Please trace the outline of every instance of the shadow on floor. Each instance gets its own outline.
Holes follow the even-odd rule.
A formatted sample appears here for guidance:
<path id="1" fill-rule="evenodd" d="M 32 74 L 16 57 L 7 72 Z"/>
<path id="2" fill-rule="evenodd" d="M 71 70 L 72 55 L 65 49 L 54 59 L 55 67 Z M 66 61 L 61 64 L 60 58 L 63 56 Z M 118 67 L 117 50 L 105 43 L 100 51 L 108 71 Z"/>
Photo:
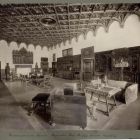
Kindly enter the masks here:
<path id="1" fill-rule="evenodd" d="M 16 101 L 7 87 L 3 82 L 0 82 L 0 108 L 1 112 L 0 117 L 0 130 L 6 130 L 13 129 L 17 130 L 22 129 L 20 130 L 26 129 L 24 130 L 29 129 L 33 129 L 33 128 L 28 121 L 23 115 L 19 109 L 19 105 Z"/>
<path id="2" fill-rule="evenodd" d="M 4 86 L 6 85 L 1 81 L 0 82 L 0 89 L 1 93 L 0 91 L 0 97 L 12 96 L 11 95 L 11 94 L 7 87 L 8 86 Z"/>
<path id="3" fill-rule="evenodd" d="M 26 105 L 28 104 L 23 104 L 21 105 L 20 103 L 20 106 L 23 107 L 21 108 L 25 110 L 25 113 L 26 111 L 28 116 L 32 116 L 33 114 L 43 121 L 45 123 L 50 124 L 51 121 L 52 123 L 51 113 L 51 109 L 50 108 L 46 108 L 44 111 L 44 108 L 38 108 L 34 110 L 33 109 L 31 113 L 30 110 L 30 104 Z"/>

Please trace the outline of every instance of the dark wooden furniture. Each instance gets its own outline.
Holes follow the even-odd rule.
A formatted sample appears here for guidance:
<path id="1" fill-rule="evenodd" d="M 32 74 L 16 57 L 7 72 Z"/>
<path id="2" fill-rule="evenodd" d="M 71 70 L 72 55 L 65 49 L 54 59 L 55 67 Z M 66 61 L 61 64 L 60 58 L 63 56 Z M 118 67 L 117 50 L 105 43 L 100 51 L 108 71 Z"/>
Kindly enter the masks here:
<path id="1" fill-rule="evenodd" d="M 38 94 L 34 97 L 32 99 L 31 105 L 29 109 L 29 113 L 28 111 L 29 115 L 33 112 L 40 110 L 43 111 L 44 115 L 46 112 L 46 108 L 49 107 L 50 107 L 50 99 L 49 101 L 50 94 L 48 93 L 40 93 Z"/>
<path id="2" fill-rule="evenodd" d="M 72 96 L 66 95 L 51 95 L 48 93 L 40 93 L 35 96 L 32 100 L 31 105 L 28 111 L 29 115 L 33 112 L 42 112 L 44 115 L 47 115 L 46 111 L 47 112 L 49 111 L 51 118 L 50 116 L 50 121 L 55 123 L 67 125 L 76 125 L 80 126 L 84 129 L 87 125 L 87 116 L 86 110 L 87 112 L 86 103 L 86 98 L 83 94 L 83 91 L 81 96 L 79 92 L 75 94 L 77 95 Z M 44 116 L 46 117 L 48 116 Z"/>
<path id="3" fill-rule="evenodd" d="M 69 88 L 64 88 L 64 95 L 73 95 L 73 89 Z"/>
<path id="4" fill-rule="evenodd" d="M 56 76 L 57 70 L 57 62 L 52 62 L 52 72 L 53 76 Z"/>
<path id="5" fill-rule="evenodd" d="M 82 79 L 86 80 L 90 80 L 93 76 L 94 75 L 94 71 L 95 65 L 94 67 L 95 60 L 94 51 L 94 47 L 90 47 L 82 50 L 82 55 L 77 55 L 67 56 L 63 57 L 57 58 L 57 76 L 62 78 L 69 79 L 80 79 L 80 78 L 82 74 Z"/>
<path id="6" fill-rule="evenodd" d="M 114 50 L 112 50 L 101 52 L 95 53 L 95 71 L 101 72 L 105 73 L 108 77 L 109 79 L 118 80 L 122 80 L 130 82 L 137 83 L 140 85 L 140 46 L 135 46 L 137 47 L 132 47 L 125 49 L 124 48 L 120 49 L 119 48 L 117 52 L 115 49 L 116 56 L 115 56 L 117 59 L 121 56 L 122 57 L 124 55 L 128 62 L 128 67 L 124 67 L 122 72 L 122 68 L 120 67 L 115 67 L 114 63 L 114 53 L 113 55 Z M 120 76 L 120 72 L 121 74 L 123 76 Z M 118 57 L 118 58 L 116 57 L 117 55 Z M 126 53 L 125 51 L 126 50 Z"/>
<path id="7" fill-rule="evenodd" d="M 62 55 L 63 57 L 68 56 L 72 56 L 73 54 L 73 49 L 71 48 L 63 50 L 62 51 Z"/>
<path id="8" fill-rule="evenodd" d="M 42 75 L 38 76 L 36 75 L 32 75 L 30 79 L 31 83 L 37 85 L 39 85 L 44 82 L 44 76 Z"/>
<path id="9" fill-rule="evenodd" d="M 44 75 L 48 73 L 49 73 L 49 69 L 48 58 L 46 57 L 41 57 L 41 67 L 43 74 Z"/>
<path id="10" fill-rule="evenodd" d="M 73 75 L 73 79 L 80 79 L 81 63 L 81 55 L 74 55 L 73 58 L 73 69 L 72 67 Z"/>
<path id="11" fill-rule="evenodd" d="M 1 60 L 0 62 L 0 82 L 1 80 Z"/>
<path id="12" fill-rule="evenodd" d="M 94 55 L 85 54 L 86 52 L 87 51 L 82 51 L 84 52 L 84 56 L 78 55 L 69 56 L 65 57 L 61 57 L 57 59 L 57 74 L 55 74 L 59 77 L 69 79 L 80 79 L 81 68 L 83 68 L 82 71 L 83 74 L 81 74 L 85 80 L 90 80 L 94 73 L 104 73 L 109 79 L 118 80 L 122 80 L 130 82 L 139 83 L 140 86 L 140 46 L 135 46 L 137 47 L 131 47 L 126 50 L 128 50 L 126 54 L 124 53 L 128 60 L 128 67 L 124 67 L 123 70 L 123 72 L 122 71 L 120 67 L 114 67 L 114 57 L 112 53 L 115 50 L 104 51 L 95 53 L 95 57 Z M 121 52 L 121 49 L 119 49 L 118 56 L 119 56 Z M 124 76 L 120 76 L 120 73 L 123 73 L 123 75 Z M 71 71 L 69 70 L 70 66 L 72 70 Z M 91 57 L 93 58 L 91 59 L 87 59 Z M 93 65 L 93 71 L 92 68 L 92 63 Z M 124 51 L 124 49 L 122 49 L 123 53 Z M 116 50 L 116 54 L 117 56 L 117 52 Z M 90 62 L 93 61 L 93 63 Z M 82 61 L 82 65 L 81 63 Z M 84 68 L 84 72 L 83 70 Z"/>
<path id="13" fill-rule="evenodd" d="M 87 125 L 87 111 L 86 102 L 86 98 L 85 96 L 73 95 L 54 95 L 53 99 L 52 100 L 52 117 L 54 122 L 59 124 L 80 126 L 81 127 L 84 129 Z"/>
<path id="14" fill-rule="evenodd" d="M 109 61 L 109 52 L 107 51 L 103 52 L 99 52 L 95 53 L 95 70 L 96 72 L 100 72 L 105 73 L 110 70 L 112 66 L 111 59 Z"/>
<path id="15" fill-rule="evenodd" d="M 62 57 L 57 59 L 57 76 L 65 79 L 73 79 L 73 74 L 72 70 L 73 62 L 73 56 L 65 56 L 67 57 Z"/>

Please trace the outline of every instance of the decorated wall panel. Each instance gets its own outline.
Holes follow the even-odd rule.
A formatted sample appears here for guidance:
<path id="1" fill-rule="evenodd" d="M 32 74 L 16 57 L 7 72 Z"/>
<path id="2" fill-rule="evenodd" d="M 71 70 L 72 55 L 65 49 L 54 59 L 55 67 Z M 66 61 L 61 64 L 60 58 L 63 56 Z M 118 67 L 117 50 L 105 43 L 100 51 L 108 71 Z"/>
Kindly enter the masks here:
<path id="1" fill-rule="evenodd" d="M 68 56 L 72 56 L 73 54 L 73 49 L 71 48 L 63 50 L 62 51 L 62 55 L 63 57 Z"/>
<path id="2" fill-rule="evenodd" d="M 29 51 L 28 51 L 24 48 L 19 49 L 21 50 L 13 50 L 12 54 L 13 56 L 13 64 L 33 64 L 33 53 Z"/>

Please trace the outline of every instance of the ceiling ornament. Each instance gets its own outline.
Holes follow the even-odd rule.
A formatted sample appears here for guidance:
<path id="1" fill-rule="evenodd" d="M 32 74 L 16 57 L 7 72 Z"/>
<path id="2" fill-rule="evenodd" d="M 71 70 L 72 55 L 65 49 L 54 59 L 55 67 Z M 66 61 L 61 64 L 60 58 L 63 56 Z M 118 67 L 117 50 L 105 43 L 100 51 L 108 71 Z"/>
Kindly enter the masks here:
<path id="1" fill-rule="evenodd" d="M 41 18 L 40 21 L 41 24 L 47 27 L 50 26 L 55 26 L 57 23 L 55 19 L 51 17 L 44 17 L 46 18 Z"/>

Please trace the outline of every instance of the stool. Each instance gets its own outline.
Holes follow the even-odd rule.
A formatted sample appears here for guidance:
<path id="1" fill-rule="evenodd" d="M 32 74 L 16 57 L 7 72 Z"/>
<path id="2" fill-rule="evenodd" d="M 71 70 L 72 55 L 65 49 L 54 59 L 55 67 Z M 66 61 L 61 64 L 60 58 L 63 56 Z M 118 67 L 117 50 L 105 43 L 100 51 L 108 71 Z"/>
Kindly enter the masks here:
<path id="1" fill-rule="evenodd" d="M 28 110 L 29 115 L 38 108 L 42 107 L 45 114 L 46 112 L 46 107 L 49 106 L 50 108 L 50 103 L 49 99 L 50 95 L 49 93 L 40 93 L 36 95 L 32 100 L 31 106 L 29 112 Z"/>

